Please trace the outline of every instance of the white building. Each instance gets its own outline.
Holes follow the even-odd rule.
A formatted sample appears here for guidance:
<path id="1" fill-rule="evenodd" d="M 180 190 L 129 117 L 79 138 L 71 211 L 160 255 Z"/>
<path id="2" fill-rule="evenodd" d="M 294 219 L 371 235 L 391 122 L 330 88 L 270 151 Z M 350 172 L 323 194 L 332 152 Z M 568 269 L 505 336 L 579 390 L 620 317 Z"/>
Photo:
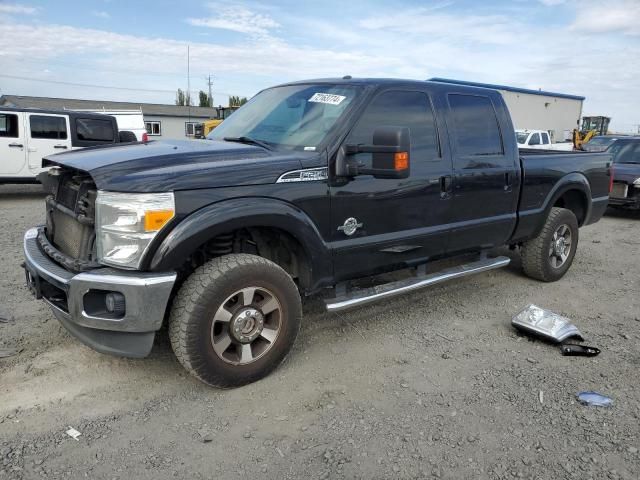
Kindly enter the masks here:
<path id="1" fill-rule="evenodd" d="M 573 129 L 580 128 L 580 120 L 585 97 L 560 93 L 556 93 L 539 90 L 532 90 L 501 85 L 497 85 L 464 81 L 441 78 L 432 78 L 431 81 L 488 88 L 500 91 L 510 112 L 515 129 L 546 130 L 550 132 L 553 142 L 560 142 L 571 139 Z"/>
<path id="2" fill-rule="evenodd" d="M 142 112 L 149 137 L 155 139 L 181 139 L 193 137 L 194 131 L 194 125 L 208 119 L 217 118 L 217 108 L 141 103 L 72 99 L 8 95 L 1 95 L 0 100 L 0 106 L 8 106 L 22 108 L 33 108 L 53 110 L 87 110 L 98 111 L 103 109 L 109 111 L 120 110 L 138 110 Z"/>

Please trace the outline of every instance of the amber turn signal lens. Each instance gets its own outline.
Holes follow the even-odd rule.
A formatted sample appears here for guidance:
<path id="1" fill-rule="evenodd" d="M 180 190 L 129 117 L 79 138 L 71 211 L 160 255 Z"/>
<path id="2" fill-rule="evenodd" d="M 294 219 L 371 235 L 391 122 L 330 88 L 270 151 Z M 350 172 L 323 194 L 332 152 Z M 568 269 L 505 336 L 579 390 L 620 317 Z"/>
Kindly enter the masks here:
<path id="1" fill-rule="evenodd" d="M 409 168 L 409 156 L 408 152 L 399 152 L 394 154 L 394 164 L 395 170 L 405 170 Z"/>
<path id="2" fill-rule="evenodd" d="M 151 232 L 160 230 L 167 222 L 173 218 L 174 214 L 174 210 L 160 210 L 158 211 L 149 211 L 145 212 L 144 227 L 146 232 Z"/>

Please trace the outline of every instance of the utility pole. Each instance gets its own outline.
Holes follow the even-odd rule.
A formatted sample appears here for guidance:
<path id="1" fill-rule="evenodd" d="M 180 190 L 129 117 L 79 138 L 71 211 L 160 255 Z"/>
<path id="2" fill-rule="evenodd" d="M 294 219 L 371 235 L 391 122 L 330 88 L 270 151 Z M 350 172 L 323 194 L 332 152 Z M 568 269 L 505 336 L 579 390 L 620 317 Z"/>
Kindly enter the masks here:
<path id="1" fill-rule="evenodd" d="M 208 83 L 209 99 L 209 107 L 213 107 L 214 103 L 213 104 L 212 90 L 212 86 L 213 82 L 212 81 L 210 73 L 208 76 L 208 80 L 207 85 Z"/>
<path id="2" fill-rule="evenodd" d="M 191 110 L 190 108 L 191 104 L 190 97 L 191 92 L 190 87 L 190 47 L 191 46 L 187 45 L 187 78 L 188 82 L 187 93 L 188 117 L 189 122 L 191 121 L 190 114 Z"/>

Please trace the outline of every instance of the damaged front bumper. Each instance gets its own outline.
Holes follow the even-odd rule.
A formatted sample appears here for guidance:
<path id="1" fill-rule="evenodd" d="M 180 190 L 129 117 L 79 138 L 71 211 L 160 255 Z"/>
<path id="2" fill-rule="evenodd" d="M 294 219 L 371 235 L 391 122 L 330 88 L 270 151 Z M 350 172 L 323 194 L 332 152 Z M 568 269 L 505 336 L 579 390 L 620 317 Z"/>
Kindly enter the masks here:
<path id="1" fill-rule="evenodd" d="M 45 235 L 41 227 L 28 230 L 24 237 L 25 268 L 27 284 L 34 295 L 48 303 L 57 319 L 64 325 L 67 330 L 84 343 L 99 352 L 130 357 L 145 357 L 151 352 L 156 331 L 161 327 L 176 278 L 176 273 L 150 273 L 102 268 L 77 274 L 64 269 L 43 252 L 38 241 L 38 235 Z M 109 308 L 107 297 L 118 299 L 116 308 Z"/>

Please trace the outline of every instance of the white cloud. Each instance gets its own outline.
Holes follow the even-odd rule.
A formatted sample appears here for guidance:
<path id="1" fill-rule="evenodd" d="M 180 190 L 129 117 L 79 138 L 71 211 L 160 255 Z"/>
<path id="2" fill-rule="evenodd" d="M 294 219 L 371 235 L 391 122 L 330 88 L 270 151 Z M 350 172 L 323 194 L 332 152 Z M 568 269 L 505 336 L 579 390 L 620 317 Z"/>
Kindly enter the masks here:
<path id="1" fill-rule="evenodd" d="M 240 4 L 227 5 L 209 4 L 208 7 L 215 15 L 205 18 L 188 18 L 187 22 L 195 26 L 227 30 L 248 34 L 259 35 L 266 35 L 272 30 L 280 26 L 274 19 L 267 15 L 255 12 Z"/>
<path id="2" fill-rule="evenodd" d="M 10 4 L 0 3 L 0 13 L 13 14 L 20 14 L 31 15 L 37 13 L 37 8 L 19 4 Z"/>
<path id="3" fill-rule="evenodd" d="M 571 27 L 575 31 L 599 33 L 615 32 L 632 35 L 640 35 L 640 3 L 636 0 L 622 2 L 619 4 L 590 4 L 579 11 Z"/>
<path id="4" fill-rule="evenodd" d="M 106 19 L 110 19 L 111 17 L 111 16 L 108 12 L 104 11 L 92 11 L 92 15 L 99 18 Z"/>

